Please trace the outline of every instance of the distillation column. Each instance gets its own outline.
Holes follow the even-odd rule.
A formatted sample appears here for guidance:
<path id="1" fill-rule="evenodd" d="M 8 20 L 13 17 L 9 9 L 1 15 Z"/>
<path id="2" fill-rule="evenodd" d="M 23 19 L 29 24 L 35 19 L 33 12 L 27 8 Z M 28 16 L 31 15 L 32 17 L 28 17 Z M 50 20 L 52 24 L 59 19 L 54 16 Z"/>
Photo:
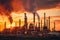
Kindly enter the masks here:
<path id="1" fill-rule="evenodd" d="M 49 31 L 50 29 L 50 15 L 49 17 Z"/>

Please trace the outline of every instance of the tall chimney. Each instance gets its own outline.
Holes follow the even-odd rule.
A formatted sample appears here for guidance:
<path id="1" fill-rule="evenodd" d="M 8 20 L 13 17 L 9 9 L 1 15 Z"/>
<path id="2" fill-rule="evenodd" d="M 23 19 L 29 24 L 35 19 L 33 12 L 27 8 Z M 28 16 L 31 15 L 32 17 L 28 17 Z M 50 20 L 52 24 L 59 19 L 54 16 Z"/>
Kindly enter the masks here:
<path id="1" fill-rule="evenodd" d="M 55 26 L 55 21 L 54 24 L 54 32 L 55 30 L 56 27 Z"/>
<path id="2" fill-rule="evenodd" d="M 50 29 L 50 16 L 48 17 L 49 21 L 49 31 Z"/>
<path id="3" fill-rule="evenodd" d="M 26 27 L 27 29 L 27 17 L 25 12 L 24 14 L 25 18 L 24 19 L 24 24 Z"/>
<path id="4" fill-rule="evenodd" d="M 35 26 L 35 11 L 33 14 L 33 22 Z"/>
<path id="5" fill-rule="evenodd" d="M 21 20 L 19 18 L 19 28 L 21 25 Z"/>
<path id="6" fill-rule="evenodd" d="M 41 31 L 42 29 L 42 19 L 41 21 Z"/>
<path id="7" fill-rule="evenodd" d="M 44 28 L 46 25 L 45 21 L 46 19 L 46 14 L 44 12 Z"/>

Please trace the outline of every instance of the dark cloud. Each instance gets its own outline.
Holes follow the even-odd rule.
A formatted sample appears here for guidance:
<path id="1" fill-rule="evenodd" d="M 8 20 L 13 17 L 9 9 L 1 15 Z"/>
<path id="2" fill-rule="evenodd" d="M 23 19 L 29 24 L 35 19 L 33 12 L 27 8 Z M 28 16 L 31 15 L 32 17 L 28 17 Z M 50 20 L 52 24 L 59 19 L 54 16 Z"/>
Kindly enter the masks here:
<path id="1" fill-rule="evenodd" d="M 8 18 L 11 24 L 13 20 L 12 20 L 12 17 L 10 15 L 12 10 L 13 10 L 12 5 L 11 5 L 12 0 L 0 0 L 0 6 L 4 7 L 1 9 L 0 10 L 2 10 L 1 12 L 4 12 L 4 15 L 9 16 Z M 0 13 L 1 15 L 2 13 Z M 4 9 L 3 8 L 4 8 Z M 3 10 L 2 10 L 3 9 Z M 3 11 L 4 10 L 4 11 Z"/>
<path id="2" fill-rule="evenodd" d="M 13 9 L 11 5 L 12 0 L 0 0 L 0 5 L 4 7 L 5 9 L 4 10 L 6 11 L 5 15 L 10 15 L 10 13 L 12 10 Z"/>
<path id="3" fill-rule="evenodd" d="M 43 9 L 47 9 L 56 7 L 56 5 L 60 3 L 60 0 L 0 0 L 0 13 L 1 15 L 3 11 L 5 15 L 10 16 L 8 17 L 11 23 L 12 23 L 11 19 L 12 21 L 12 17 L 10 15 L 13 10 L 18 11 L 23 10 L 21 9 L 25 9 L 25 11 L 27 11 L 31 12 L 36 9 L 36 10 L 40 9 L 38 10 Z M 14 1 L 15 1 L 15 2 L 14 3 Z M 13 5 L 12 6 L 12 4 L 13 4 Z M 1 9 L 1 7 L 2 7 L 2 8 Z M 20 9 L 20 7 L 21 7 L 21 8 Z M 2 10 L 2 11 L 1 12 L 1 10 Z"/>
<path id="4" fill-rule="evenodd" d="M 22 0 L 24 1 L 23 4 L 24 8 L 28 11 L 33 11 L 35 9 L 47 9 L 56 7 L 57 4 L 60 3 L 60 0 L 24 0 L 26 1 Z M 28 6 L 25 4 L 27 4 L 27 2 L 29 6 L 30 5 L 28 9 Z M 28 3 L 28 2 L 29 2 L 29 3 Z"/>
<path id="5" fill-rule="evenodd" d="M 60 0 L 0 0 L 0 4 L 2 4 L 6 11 L 11 12 L 12 10 L 21 10 L 21 9 L 25 9 L 26 11 L 32 11 L 35 10 L 35 9 L 38 10 L 39 9 L 40 10 L 40 9 L 49 9 L 49 8 L 53 8 L 56 7 L 56 5 L 60 3 Z M 17 6 L 12 7 L 12 5 L 11 5 L 12 3 L 11 2 L 13 1 L 14 4 L 14 1 L 16 1 L 14 5 L 16 4 Z M 6 15 L 10 15 L 10 13 L 5 13 Z M 20 2 L 22 4 L 18 5 L 18 2 Z M 21 8 L 18 7 L 20 6 Z M 15 8 L 17 8 L 15 9 Z M 21 5 L 21 6 L 20 5 Z M 22 6 L 22 7 L 21 6 Z M 13 8 L 14 8 L 14 9 Z"/>

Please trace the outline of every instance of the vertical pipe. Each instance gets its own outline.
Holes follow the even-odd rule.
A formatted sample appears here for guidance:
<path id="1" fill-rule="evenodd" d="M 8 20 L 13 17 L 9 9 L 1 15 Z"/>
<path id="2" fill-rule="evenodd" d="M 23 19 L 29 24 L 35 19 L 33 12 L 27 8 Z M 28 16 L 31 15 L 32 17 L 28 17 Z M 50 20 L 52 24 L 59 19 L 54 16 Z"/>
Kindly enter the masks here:
<path id="1" fill-rule="evenodd" d="M 45 26 L 46 14 L 44 12 L 44 28 Z"/>
<path id="2" fill-rule="evenodd" d="M 41 21 L 41 31 L 42 29 L 42 19 Z"/>
<path id="3" fill-rule="evenodd" d="M 49 31 L 50 29 L 50 16 L 48 17 L 49 19 Z"/>
<path id="4" fill-rule="evenodd" d="M 33 14 L 33 22 L 35 25 L 35 11 Z"/>
<path id="5" fill-rule="evenodd" d="M 27 18 L 26 13 L 24 13 L 25 17 L 24 23 L 25 21 L 24 25 L 26 26 L 27 29 Z"/>
<path id="6" fill-rule="evenodd" d="M 55 30 L 55 21 L 54 23 L 54 32 Z"/>

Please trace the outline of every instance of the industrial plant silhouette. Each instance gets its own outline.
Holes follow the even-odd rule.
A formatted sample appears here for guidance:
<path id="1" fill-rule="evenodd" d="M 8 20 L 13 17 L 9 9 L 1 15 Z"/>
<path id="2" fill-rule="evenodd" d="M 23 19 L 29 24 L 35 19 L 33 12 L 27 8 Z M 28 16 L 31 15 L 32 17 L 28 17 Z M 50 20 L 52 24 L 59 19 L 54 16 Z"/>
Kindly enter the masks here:
<path id="1" fill-rule="evenodd" d="M 14 27 L 12 31 L 9 27 L 9 29 L 6 28 L 6 22 L 5 22 L 4 26 L 5 24 L 4 28 L 5 27 L 3 31 L 1 33 L 0 31 L 0 36 L 13 36 L 26 37 L 43 37 L 47 36 L 56 35 L 56 36 L 60 35 L 60 32 L 57 32 L 55 29 L 55 21 L 54 23 L 54 27 L 52 31 L 50 29 L 51 25 L 50 27 L 51 23 L 50 25 L 50 15 L 48 18 L 47 23 L 48 21 L 48 25 L 47 27 L 46 20 L 46 13 L 44 13 L 44 26 L 42 26 L 42 21 L 38 15 L 38 24 L 35 23 L 35 15 L 36 15 L 34 11 L 33 16 L 33 23 L 30 23 L 29 25 L 29 29 L 28 27 L 27 16 L 25 12 L 24 15 L 24 24 L 22 28 L 20 28 L 21 24 L 21 20 L 19 18 L 19 27 Z M 11 22 L 12 24 L 12 19 Z M 36 24 L 36 25 L 35 26 L 35 24 Z"/>

